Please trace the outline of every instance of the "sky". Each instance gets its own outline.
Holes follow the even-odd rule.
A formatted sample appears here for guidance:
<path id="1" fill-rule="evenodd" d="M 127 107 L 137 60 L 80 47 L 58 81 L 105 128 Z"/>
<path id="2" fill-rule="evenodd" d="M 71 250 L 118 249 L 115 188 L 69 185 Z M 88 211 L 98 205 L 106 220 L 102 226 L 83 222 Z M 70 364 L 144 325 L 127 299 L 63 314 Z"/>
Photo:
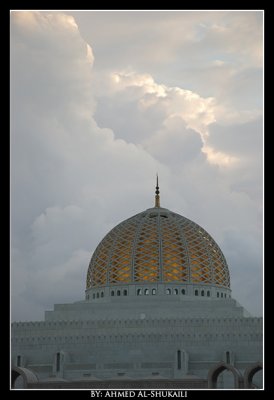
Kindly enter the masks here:
<path id="1" fill-rule="evenodd" d="M 232 296 L 255 316 L 262 316 L 263 306 L 263 11 L 11 11 L 10 18 L 11 165 L 11 317 L 14 321 L 43 320 L 45 310 L 53 310 L 53 304 L 84 300 L 86 274 L 92 253 L 105 235 L 118 223 L 154 205 L 155 179 L 158 172 L 162 206 L 189 218 L 203 227 L 221 247 L 230 268 Z"/>

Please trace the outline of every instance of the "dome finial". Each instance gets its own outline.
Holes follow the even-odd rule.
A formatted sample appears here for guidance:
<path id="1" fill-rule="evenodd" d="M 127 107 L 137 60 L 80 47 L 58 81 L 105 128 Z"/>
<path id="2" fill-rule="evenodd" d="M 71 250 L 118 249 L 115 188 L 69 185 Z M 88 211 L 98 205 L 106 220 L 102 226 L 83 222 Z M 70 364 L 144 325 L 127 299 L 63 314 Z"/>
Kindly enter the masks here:
<path id="1" fill-rule="evenodd" d="M 160 207 L 160 197 L 159 195 L 160 191 L 159 193 L 158 178 L 158 174 L 157 172 L 156 188 L 155 195 L 156 193 L 155 198 L 155 207 Z"/>

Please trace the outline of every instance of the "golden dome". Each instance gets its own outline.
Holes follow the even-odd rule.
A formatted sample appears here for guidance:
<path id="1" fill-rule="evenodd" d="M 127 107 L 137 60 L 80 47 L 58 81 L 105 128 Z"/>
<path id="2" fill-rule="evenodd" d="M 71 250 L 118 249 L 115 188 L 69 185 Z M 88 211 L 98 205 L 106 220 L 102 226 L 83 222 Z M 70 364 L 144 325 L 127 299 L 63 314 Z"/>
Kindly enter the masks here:
<path id="1" fill-rule="evenodd" d="M 219 247 L 210 235 L 199 225 L 180 215 L 160 207 L 159 197 L 156 192 L 156 206 L 140 213 L 120 223 L 107 234 L 97 247 L 90 261 L 87 276 L 87 289 L 99 287 L 128 284 L 153 283 L 182 283 L 215 285 L 230 288 L 229 270 L 224 256 Z"/>

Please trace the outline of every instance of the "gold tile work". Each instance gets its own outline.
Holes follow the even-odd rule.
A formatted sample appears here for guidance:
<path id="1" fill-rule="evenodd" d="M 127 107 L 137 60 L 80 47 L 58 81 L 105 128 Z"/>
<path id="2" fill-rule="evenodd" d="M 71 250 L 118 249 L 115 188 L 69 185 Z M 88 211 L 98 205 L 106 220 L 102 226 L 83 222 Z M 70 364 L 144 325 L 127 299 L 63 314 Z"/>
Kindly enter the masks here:
<path id="1" fill-rule="evenodd" d="M 182 242 L 182 238 L 180 232 L 176 223 L 168 218 L 160 218 L 162 231 L 162 253 L 163 275 L 163 280 L 166 282 L 188 282 L 188 270 L 187 266 L 188 262 L 188 256 L 184 245 Z"/>
<path id="2" fill-rule="evenodd" d="M 143 220 L 140 231 L 136 245 L 136 251 L 134 257 L 134 282 L 155 282 L 159 281 L 159 233 L 157 227 L 157 218 L 151 217 Z"/>
<path id="3" fill-rule="evenodd" d="M 136 221 L 133 221 L 125 226 L 120 224 L 116 227 L 104 238 L 95 251 L 90 263 L 87 276 L 87 288 L 103 286 L 107 284 L 124 283 L 128 283 L 132 281 L 131 270 L 131 256 L 136 227 Z"/>
<path id="4" fill-rule="evenodd" d="M 229 270 L 225 259 L 220 249 L 216 243 L 206 231 L 198 225 L 184 217 L 161 208 L 155 208 L 136 215 L 118 225 L 107 234 L 95 251 L 90 263 L 87 276 L 87 288 L 108 285 L 113 285 L 135 283 L 166 282 L 214 284 L 230 288 Z"/>

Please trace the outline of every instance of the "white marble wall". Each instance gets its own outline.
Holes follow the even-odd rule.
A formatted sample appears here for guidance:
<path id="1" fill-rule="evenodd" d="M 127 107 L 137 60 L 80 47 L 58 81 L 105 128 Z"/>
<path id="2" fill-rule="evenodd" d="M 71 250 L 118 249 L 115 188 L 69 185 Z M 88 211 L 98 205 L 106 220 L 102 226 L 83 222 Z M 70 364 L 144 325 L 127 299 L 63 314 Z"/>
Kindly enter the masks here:
<path id="1" fill-rule="evenodd" d="M 231 351 L 231 361 L 242 373 L 251 364 L 262 360 L 262 318 L 244 317 L 245 313 L 235 300 L 191 299 L 182 301 L 177 296 L 176 300 L 170 298 L 168 302 L 158 299 L 158 304 L 146 298 L 134 302 L 134 306 L 120 299 L 106 303 L 81 302 L 63 305 L 55 305 L 55 310 L 46 314 L 46 321 L 14 323 L 12 327 L 12 360 L 15 365 L 19 354 L 23 365 L 38 373 L 39 379 L 45 379 L 57 377 L 69 380 L 93 377 L 100 379 L 119 377 L 146 377 L 161 376 L 169 378 L 176 378 L 188 374 L 206 378 L 209 370 L 213 365 L 224 360 L 224 353 Z M 178 371 L 178 351 L 181 351 L 181 367 Z M 57 371 L 56 358 L 60 352 L 60 364 Z"/>

